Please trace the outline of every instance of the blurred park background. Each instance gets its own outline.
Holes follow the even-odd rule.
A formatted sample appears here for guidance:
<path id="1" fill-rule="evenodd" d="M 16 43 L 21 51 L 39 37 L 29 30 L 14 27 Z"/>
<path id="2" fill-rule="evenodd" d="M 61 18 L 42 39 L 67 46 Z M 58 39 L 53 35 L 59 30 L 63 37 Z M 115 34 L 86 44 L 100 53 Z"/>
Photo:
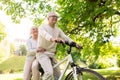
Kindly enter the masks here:
<path id="1" fill-rule="evenodd" d="M 74 59 L 79 65 L 84 66 L 84 65 L 88 67 L 97 71 L 105 77 L 106 77 L 106 80 L 120 80 L 120 0 L 0 0 L 0 80 L 22 80 L 22 76 L 24 63 L 25 61 L 25 57 L 27 53 L 26 46 L 26 41 L 30 36 L 29 32 L 31 27 L 35 25 L 38 27 L 44 22 L 46 21 L 46 17 L 48 12 L 53 11 L 57 12 L 59 16 L 57 25 L 72 39 L 79 44 L 83 46 L 83 50 L 79 50 L 73 49 L 72 55 Z M 66 53 L 67 46 L 59 45 L 57 47 L 57 54 L 56 56 L 58 60 L 60 60 L 64 58 L 67 54 Z"/>

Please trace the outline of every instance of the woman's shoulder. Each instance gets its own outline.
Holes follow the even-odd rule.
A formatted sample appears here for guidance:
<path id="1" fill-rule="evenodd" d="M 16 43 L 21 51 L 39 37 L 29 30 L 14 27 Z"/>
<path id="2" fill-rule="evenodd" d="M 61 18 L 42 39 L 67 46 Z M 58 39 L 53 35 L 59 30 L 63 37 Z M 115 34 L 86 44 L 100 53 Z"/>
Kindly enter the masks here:
<path id="1" fill-rule="evenodd" d="M 32 41 L 32 37 L 29 37 L 27 40 L 27 42 L 31 42 Z"/>

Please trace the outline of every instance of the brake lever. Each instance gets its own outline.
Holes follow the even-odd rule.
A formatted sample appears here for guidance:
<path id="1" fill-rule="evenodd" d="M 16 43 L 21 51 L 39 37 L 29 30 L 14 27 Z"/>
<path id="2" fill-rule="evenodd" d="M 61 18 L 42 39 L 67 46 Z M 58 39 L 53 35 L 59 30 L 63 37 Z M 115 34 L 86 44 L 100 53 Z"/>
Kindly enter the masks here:
<path id="1" fill-rule="evenodd" d="M 83 47 L 76 44 L 76 48 L 81 49 L 83 49 Z"/>

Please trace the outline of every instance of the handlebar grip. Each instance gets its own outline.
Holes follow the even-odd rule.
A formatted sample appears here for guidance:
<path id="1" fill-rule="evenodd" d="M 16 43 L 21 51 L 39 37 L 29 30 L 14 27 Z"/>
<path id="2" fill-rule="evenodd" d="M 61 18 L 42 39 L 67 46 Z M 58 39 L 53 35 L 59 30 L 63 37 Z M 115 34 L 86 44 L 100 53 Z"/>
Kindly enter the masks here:
<path id="1" fill-rule="evenodd" d="M 57 43 L 57 40 L 54 41 Z"/>
<path id="2" fill-rule="evenodd" d="M 82 46 L 79 45 L 74 42 L 72 42 L 71 41 L 70 46 L 75 47 L 78 49 L 83 49 Z"/>
<path id="3" fill-rule="evenodd" d="M 59 41 L 55 40 L 56 43 L 65 43 L 63 41 Z"/>
<path id="4" fill-rule="evenodd" d="M 63 43 L 70 46 L 72 47 L 76 47 L 78 49 L 83 49 L 83 47 L 78 45 L 74 42 L 70 42 L 70 44 L 68 41 L 64 41 L 64 43 L 63 41 L 59 41 L 55 40 L 56 43 Z"/>

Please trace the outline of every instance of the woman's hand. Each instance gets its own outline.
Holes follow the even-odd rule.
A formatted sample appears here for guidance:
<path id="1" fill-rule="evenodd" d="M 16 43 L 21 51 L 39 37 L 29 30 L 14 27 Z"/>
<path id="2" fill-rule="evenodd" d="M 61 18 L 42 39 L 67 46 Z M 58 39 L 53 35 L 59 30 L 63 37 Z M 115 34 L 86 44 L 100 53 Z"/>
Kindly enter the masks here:
<path id="1" fill-rule="evenodd" d="M 37 52 L 45 52 L 46 50 L 46 49 L 39 47 L 37 50 Z"/>

